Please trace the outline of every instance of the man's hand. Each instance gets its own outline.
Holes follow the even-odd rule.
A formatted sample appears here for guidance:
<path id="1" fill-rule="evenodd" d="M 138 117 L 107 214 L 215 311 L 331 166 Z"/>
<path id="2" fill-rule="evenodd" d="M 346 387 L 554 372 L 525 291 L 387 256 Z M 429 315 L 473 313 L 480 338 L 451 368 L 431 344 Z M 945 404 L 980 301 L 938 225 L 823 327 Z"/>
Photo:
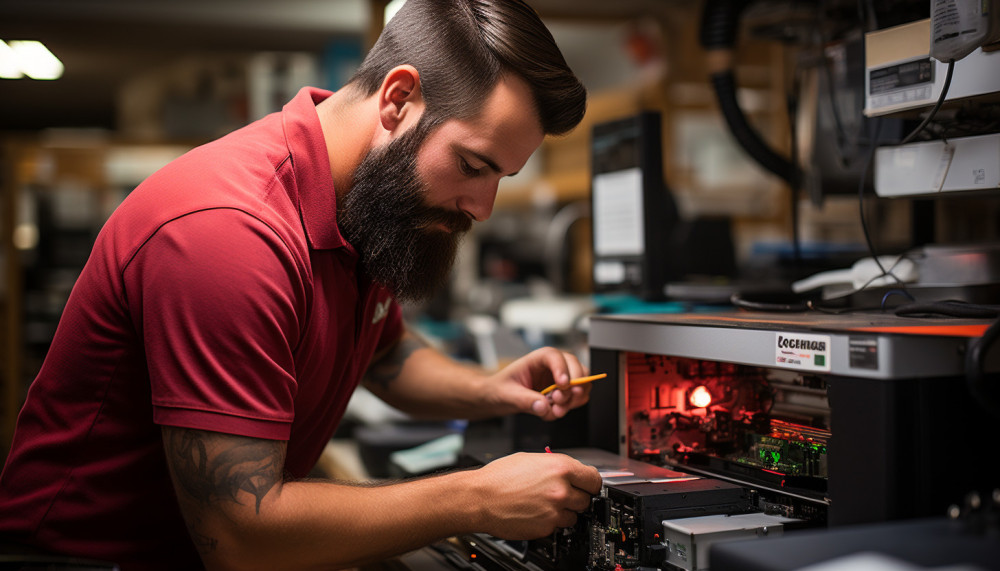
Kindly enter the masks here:
<path id="1" fill-rule="evenodd" d="M 400 342 L 388 348 L 375 358 L 368 370 L 364 383 L 369 390 L 391 405 L 418 418 L 485 418 L 517 413 L 533 414 L 547 420 L 561 418 L 571 410 L 587 403 L 591 389 L 590 384 L 570 387 L 570 379 L 588 375 L 587 371 L 574 355 L 549 347 L 536 350 L 520 358 L 498 372 L 489 374 L 476 367 L 458 363 L 428 346 L 412 333 L 406 333 Z M 538 391 L 556 383 L 557 389 L 544 396 Z"/>
<path id="2" fill-rule="evenodd" d="M 486 532 L 500 538 L 514 540 L 528 540 L 546 536 L 559 528 L 570 527 L 576 523 L 578 514 L 590 506 L 592 496 L 600 492 L 602 480 L 597 470 L 563 454 L 537 454 L 520 453 L 498 459 L 478 470 L 485 486 L 482 499 Z"/>
<path id="3" fill-rule="evenodd" d="M 514 408 L 510 412 L 520 412 L 533 414 L 547 420 L 559 419 L 571 410 L 588 402 L 591 388 L 590 384 L 570 386 L 570 379 L 587 375 L 587 371 L 574 355 L 550 347 L 546 347 L 532 352 L 512 363 L 492 376 L 489 383 L 492 396 L 497 402 L 497 407 L 503 410 L 505 404 Z M 539 390 L 556 383 L 557 388 L 547 395 L 541 395 Z"/>

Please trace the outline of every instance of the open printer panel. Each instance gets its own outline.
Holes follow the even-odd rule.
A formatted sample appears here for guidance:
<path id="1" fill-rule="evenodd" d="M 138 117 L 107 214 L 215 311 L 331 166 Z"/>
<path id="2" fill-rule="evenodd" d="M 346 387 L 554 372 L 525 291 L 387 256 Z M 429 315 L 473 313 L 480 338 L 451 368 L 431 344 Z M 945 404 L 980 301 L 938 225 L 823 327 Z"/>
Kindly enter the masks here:
<path id="1" fill-rule="evenodd" d="M 971 491 L 989 492 L 998 476 L 987 468 L 985 442 L 996 439 L 994 420 L 971 394 L 963 372 L 969 343 L 983 333 L 989 321 L 945 319 L 905 319 L 885 314 L 759 314 L 739 311 L 701 314 L 671 314 L 592 317 L 590 335 L 591 371 L 609 373 L 609 382 L 597 381 L 590 398 L 602 406 L 591 407 L 588 431 L 591 444 L 651 464 L 742 485 L 753 492 L 754 510 L 830 526 L 942 515 Z"/>
<path id="2" fill-rule="evenodd" d="M 761 492 L 761 508 L 768 512 L 824 522 L 828 500 L 828 447 L 830 439 L 830 409 L 825 379 L 819 376 L 736 364 L 634 352 L 624 352 L 625 387 L 625 427 L 627 456 L 660 465 L 681 467 L 690 472 L 719 476 L 752 486 Z"/>

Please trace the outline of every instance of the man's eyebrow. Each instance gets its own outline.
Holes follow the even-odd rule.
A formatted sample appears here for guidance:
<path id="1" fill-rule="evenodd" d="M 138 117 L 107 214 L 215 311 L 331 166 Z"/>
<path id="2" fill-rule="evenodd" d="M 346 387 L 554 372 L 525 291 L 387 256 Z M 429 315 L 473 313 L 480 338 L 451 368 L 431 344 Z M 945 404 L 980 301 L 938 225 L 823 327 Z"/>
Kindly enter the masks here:
<path id="1" fill-rule="evenodd" d="M 488 157 L 474 150 L 463 146 L 458 146 L 461 150 L 470 154 L 483 163 L 496 173 L 501 174 L 504 172 L 495 161 Z M 517 171 L 505 176 L 515 176 L 520 171 Z"/>

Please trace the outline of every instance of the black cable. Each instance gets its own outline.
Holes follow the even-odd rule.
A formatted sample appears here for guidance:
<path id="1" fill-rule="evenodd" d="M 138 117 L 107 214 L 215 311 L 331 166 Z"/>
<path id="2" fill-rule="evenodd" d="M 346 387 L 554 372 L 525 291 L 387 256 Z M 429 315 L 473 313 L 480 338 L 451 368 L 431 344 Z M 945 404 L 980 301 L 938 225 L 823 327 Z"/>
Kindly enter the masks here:
<path id="1" fill-rule="evenodd" d="M 877 118 L 868 123 L 873 126 L 874 132 L 870 138 L 872 143 L 860 176 L 858 191 L 860 220 L 864 236 L 871 256 L 881 272 L 883 276 L 888 274 L 878 257 L 870 233 L 865 216 L 864 205 L 864 191 L 868 173 L 871 168 L 877 148 L 877 143 L 882 125 L 881 118 Z"/>
<path id="2" fill-rule="evenodd" d="M 811 301 L 807 303 L 809 309 L 822 313 L 833 315 L 840 315 L 853 313 L 879 311 L 884 309 L 881 306 L 863 306 L 843 307 L 825 306 L 819 305 Z"/>
<path id="3" fill-rule="evenodd" d="M 702 13 L 701 26 L 699 30 L 699 37 L 701 45 L 707 50 L 718 49 L 732 49 L 735 44 L 742 13 L 750 4 L 750 0 L 708 0 Z"/>
<path id="4" fill-rule="evenodd" d="M 855 290 L 855 293 L 866 290 L 870 286 L 877 280 L 886 277 L 894 278 L 896 282 L 900 285 L 904 294 L 909 295 L 905 290 L 905 281 L 892 272 L 903 260 L 913 260 L 907 255 L 902 255 L 897 257 L 897 258 L 888 269 L 884 269 L 879 260 L 876 260 L 882 273 L 871 278 L 861 286 Z"/>
<path id="5" fill-rule="evenodd" d="M 751 124 L 739 105 L 737 98 L 737 86 L 734 73 L 731 69 L 710 74 L 710 81 L 717 98 L 720 110 L 732 135 L 747 154 L 765 169 L 787 182 L 790 186 L 798 185 L 802 175 L 799 167 L 780 155 L 769 146 Z"/>
<path id="6" fill-rule="evenodd" d="M 791 189 L 792 211 L 792 241 L 795 264 L 801 265 L 801 249 L 799 235 L 798 207 L 797 203 L 802 183 L 803 173 L 797 162 L 794 135 L 795 126 L 794 115 L 788 116 L 793 135 L 792 144 L 792 158 L 788 159 L 780 155 L 767 143 L 750 123 L 737 99 L 737 84 L 731 61 L 725 68 L 713 71 L 709 78 L 716 96 L 720 111 L 732 135 L 747 154 L 765 169 L 785 181 Z M 705 0 L 699 34 L 701 46 L 709 52 L 727 53 L 734 50 L 742 14 L 752 0 Z M 787 102 L 791 114 L 793 102 L 790 98 Z"/>
<path id="7" fill-rule="evenodd" d="M 730 298 L 730 303 L 734 306 L 743 309 L 756 311 L 773 312 L 801 312 L 809 309 L 809 303 L 805 301 L 778 299 L 767 299 L 764 295 L 755 300 L 749 299 L 738 292 L 732 294 Z"/>
<path id="8" fill-rule="evenodd" d="M 716 96 L 721 113 L 737 143 L 760 165 L 792 186 L 798 185 L 802 177 L 801 168 L 779 154 L 768 145 L 750 123 L 739 104 L 737 97 L 737 85 L 734 70 L 729 66 L 711 73 L 709 78 Z M 703 7 L 699 33 L 701 46 L 709 52 L 718 51 L 724 53 L 734 50 L 742 13 L 751 0 L 707 0 Z"/>
<path id="9" fill-rule="evenodd" d="M 970 392 L 980 405 L 994 415 L 1000 418 L 1000 396 L 998 396 L 1000 382 L 997 375 L 986 375 L 984 371 L 984 359 L 986 354 L 1000 336 L 1000 319 L 991 324 L 980 338 L 970 340 L 969 349 L 966 355 L 965 367 L 967 384 Z"/>
<path id="10" fill-rule="evenodd" d="M 936 103 L 929 113 L 919 125 L 908 135 L 901 141 L 901 145 L 909 144 L 917 135 L 921 133 L 932 120 L 945 101 L 951 84 L 955 62 L 954 60 L 949 60 L 945 80 L 939 97 Z"/>
<path id="11" fill-rule="evenodd" d="M 864 192 L 867 176 L 872 166 L 882 125 L 880 117 L 872 121 L 874 132 L 870 138 L 871 146 L 860 177 L 858 190 L 859 206 L 859 215 L 864 236 L 871 256 L 881 272 L 882 276 L 889 275 L 878 257 L 865 215 L 864 204 Z M 927 126 L 940 108 L 947 96 L 953 74 L 954 61 L 949 61 L 946 78 L 937 102 L 923 122 L 899 144 L 907 144 Z M 904 290 L 906 285 L 901 284 Z"/>
<path id="12" fill-rule="evenodd" d="M 932 302 L 918 302 L 901 305 L 895 308 L 894 313 L 899 316 L 920 317 L 940 317 L 938 316 L 965 318 L 995 318 L 1000 316 L 1000 306 L 969 303 L 961 300 L 944 300 Z"/>

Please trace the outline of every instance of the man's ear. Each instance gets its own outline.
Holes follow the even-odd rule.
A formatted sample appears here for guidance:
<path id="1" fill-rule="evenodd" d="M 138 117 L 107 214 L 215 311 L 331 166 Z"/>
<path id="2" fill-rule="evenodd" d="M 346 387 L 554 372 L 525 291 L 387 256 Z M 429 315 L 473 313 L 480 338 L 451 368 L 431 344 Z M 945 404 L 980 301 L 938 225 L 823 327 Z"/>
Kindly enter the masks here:
<path id="1" fill-rule="evenodd" d="M 387 74 L 378 93 L 379 114 L 382 127 L 387 131 L 395 133 L 401 126 L 405 131 L 410 122 L 415 123 L 423 111 L 424 105 L 420 88 L 420 79 L 418 71 L 412 65 L 403 65 L 392 69 Z"/>

